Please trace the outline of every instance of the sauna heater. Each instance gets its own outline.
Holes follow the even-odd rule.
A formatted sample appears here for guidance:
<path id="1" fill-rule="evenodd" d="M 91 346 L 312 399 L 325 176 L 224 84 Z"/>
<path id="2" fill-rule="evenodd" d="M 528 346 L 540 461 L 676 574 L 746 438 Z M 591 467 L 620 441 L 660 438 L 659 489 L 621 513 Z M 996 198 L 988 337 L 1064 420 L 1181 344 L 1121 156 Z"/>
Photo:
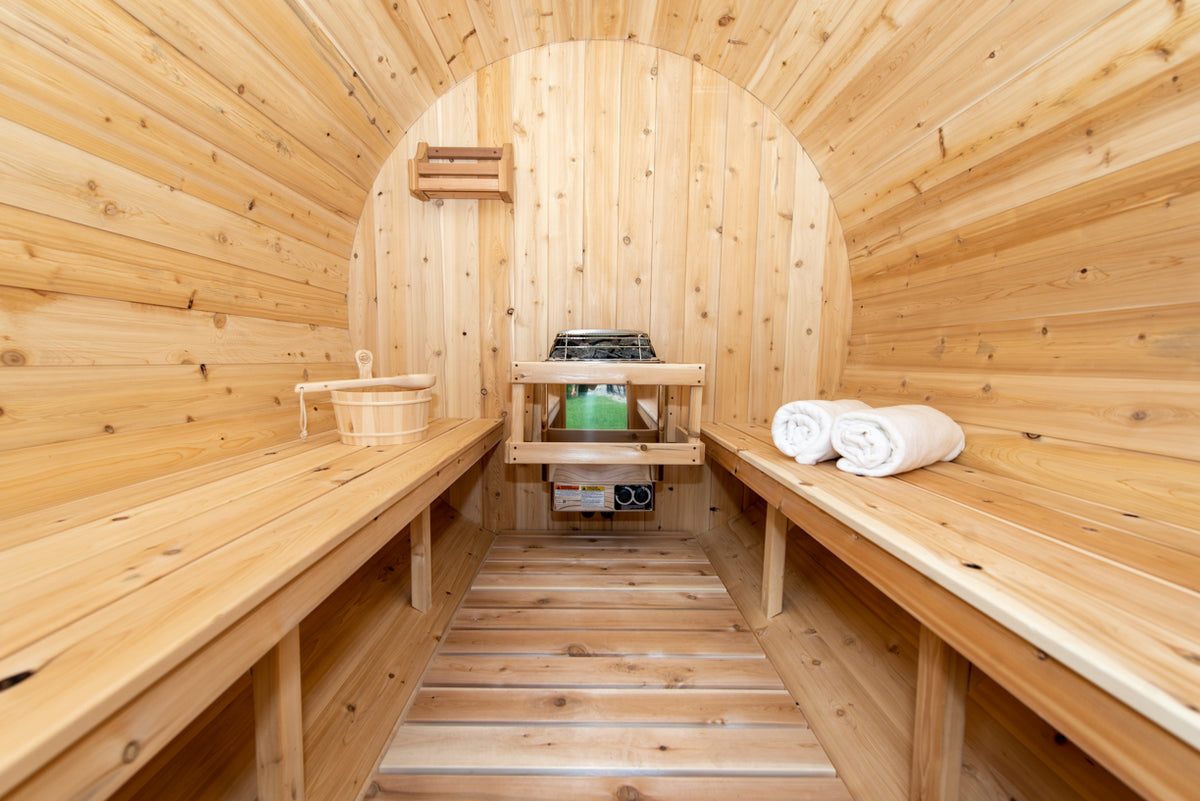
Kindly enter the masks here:
<path id="1" fill-rule="evenodd" d="M 547 411 L 546 441 L 555 442 L 659 442 L 661 433 L 660 421 L 664 399 L 660 389 L 619 384 L 567 384 L 550 388 L 546 399 Z M 661 467 L 652 465 L 548 465 L 547 477 L 552 483 L 553 511 L 590 513 L 643 512 L 654 509 L 654 482 L 661 477 Z M 647 333 L 632 330 L 582 329 L 559 332 L 555 337 L 547 361 L 630 362 L 659 362 Z"/>

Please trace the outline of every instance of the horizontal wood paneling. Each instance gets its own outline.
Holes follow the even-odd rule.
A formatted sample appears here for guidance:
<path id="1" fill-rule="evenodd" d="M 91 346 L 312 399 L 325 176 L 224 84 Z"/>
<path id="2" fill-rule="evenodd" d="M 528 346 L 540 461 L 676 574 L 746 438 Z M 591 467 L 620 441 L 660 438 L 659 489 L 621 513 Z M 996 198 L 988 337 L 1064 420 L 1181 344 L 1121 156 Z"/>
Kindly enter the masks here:
<path id="1" fill-rule="evenodd" d="M 1155 2 L 1095 5 L 1068 16 L 1034 4 L 1008 7 L 975 33 L 959 38 L 935 61 L 941 74 L 901 68 L 886 85 L 895 91 L 907 83 L 929 103 L 915 104 L 898 95 L 831 129 L 854 145 L 816 150 L 845 225 L 854 295 L 848 363 L 839 392 L 878 405 L 925 402 L 945 411 L 981 437 L 960 460 L 1017 474 L 1052 472 L 1082 496 L 1124 508 L 1148 508 L 1153 499 L 1178 498 L 1170 512 L 1182 521 L 1191 505 L 1184 485 L 1163 478 L 1171 463 L 1186 473 L 1200 454 L 1195 445 L 1198 351 L 1196 320 L 1200 290 L 1194 256 L 1200 171 L 1196 166 L 1200 17 L 1194 8 Z"/>
<path id="2" fill-rule="evenodd" d="M 16 35 L 0 39 L 0 91 L 6 102 L 6 117 L 61 141 L 100 156 L 167 185 L 185 189 L 190 194 L 320 247 L 343 249 L 353 235 L 354 220 L 349 214 L 325 207 L 238 158 L 227 154 L 218 156 L 201 132 L 193 131 L 157 111 L 148 108 L 95 75 L 85 72 L 24 38 Z"/>
<path id="3" fill-rule="evenodd" d="M 345 364 L 214 364 L 210 365 L 98 366 L 83 368 L 66 366 L 7 371 L 0 393 L 0 451 L 174 425 L 253 415 L 270 408 L 298 411 L 298 401 L 290 386 L 305 381 L 331 380 L 346 375 Z M 84 394 L 77 392 L 81 383 L 94 383 L 95 391 Z M 328 407 L 327 395 L 305 400 Z"/>
<path id="4" fill-rule="evenodd" d="M 169 307 L 346 328 L 347 316 L 344 293 L 270 275 L 232 263 L 184 253 L 167 247 L 6 205 L 0 205 L 0 285 L 4 286 Z"/>
<path id="5" fill-rule="evenodd" d="M 845 385 L 855 387 L 855 396 L 875 406 L 893 403 L 922 403 L 936 406 L 961 422 L 1119 447 L 1135 441 L 1140 451 L 1195 460 L 1200 454 L 1200 443 L 1189 433 L 1195 431 L 1200 415 L 1200 401 L 1194 382 L 1110 377 L 1050 376 L 1022 373 L 947 371 L 893 371 L 876 368 L 865 370 L 851 363 L 844 375 Z"/>
<path id="6" fill-rule="evenodd" d="M 2 343 L 5 368 L 51 365 L 138 364 L 262 364 L 274 362 L 301 364 L 312 362 L 350 364 L 353 359 L 341 329 L 139 304 L 0 287 L 0 322 L 4 331 Z"/>
<path id="7" fill-rule="evenodd" d="M 0 187 L 1 202 L 218 260 L 236 260 L 256 270 L 337 290 L 346 284 L 346 263 L 331 253 L 180 192 L 172 185 L 157 182 L 17 124 L 0 119 L 0 135 L 7 144 L 0 161 L 6 180 Z"/>
<path id="8" fill-rule="evenodd" d="M 232 11 L 223 6 L 101 2 L 74 8 L 32 0 L 0 8 L 0 96 L 5 100 L 0 129 L 0 350 L 4 355 L 0 382 L 5 512 L 15 514 L 297 437 L 299 427 L 293 385 L 315 373 L 330 378 L 352 375 L 345 296 L 355 223 L 377 164 L 400 137 L 393 116 L 373 103 L 351 69 L 307 16 L 287 4 L 259 3 Z M 326 407 L 310 415 L 313 432 L 332 425 Z"/>
<path id="9" fill-rule="evenodd" d="M 849 227 L 970 169 L 1005 150 L 1052 129 L 1098 105 L 1155 77 L 1171 73 L 1174 64 L 1197 54 L 1198 9 L 1152 0 L 1137 0 L 1069 40 L 1049 44 L 1025 70 L 1005 83 L 988 81 L 975 85 L 975 94 L 964 98 L 958 109 L 947 109 L 940 119 L 923 120 L 924 139 L 905 149 L 895 149 L 878 169 L 855 176 L 852 185 L 837 193 L 842 214 Z M 1004 59 L 1004 48 L 983 50 L 967 74 L 947 69 L 945 77 L 952 84 L 973 82 L 977 75 L 989 73 L 995 61 Z"/>
<path id="10" fill-rule="evenodd" d="M 69 13 L 52 0 L 25 0 L 0 8 L 0 22 L 72 64 L 79 71 L 99 76 L 135 101 L 192 130 L 211 143 L 217 158 L 227 152 L 245 163 L 252 164 L 329 207 L 356 215 L 374 170 L 363 164 L 361 177 L 351 178 L 303 143 L 298 134 L 275 123 L 256 107 L 263 104 L 249 102 L 232 87 L 225 85 L 184 56 L 109 0 L 75 8 Z M 236 52 L 227 57 L 237 60 Z"/>

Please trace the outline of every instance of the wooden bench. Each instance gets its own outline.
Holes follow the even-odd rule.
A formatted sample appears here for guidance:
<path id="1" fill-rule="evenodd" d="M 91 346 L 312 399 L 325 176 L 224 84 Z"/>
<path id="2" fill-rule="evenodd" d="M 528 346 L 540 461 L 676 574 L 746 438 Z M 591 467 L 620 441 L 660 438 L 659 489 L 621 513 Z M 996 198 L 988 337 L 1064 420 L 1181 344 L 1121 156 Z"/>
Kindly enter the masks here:
<path id="1" fill-rule="evenodd" d="M 379 448 L 342 445 L 334 432 L 214 463 L 5 521 L 0 539 L 0 681 L 0 796 L 7 798 L 106 798 L 239 678 L 253 668 L 260 799 L 303 798 L 298 629 L 301 620 L 412 521 L 413 605 L 429 607 L 429 506 L 502 438 L 499 420 L 433 420 L 428 437 L 420 442 Z"/>
<path id="2" fill-rule="evenodd" d="M 792 521 L 908 611 L 922 624 L 912 782 L 914 798 L 954 798 L 960 767 L 967 662 L 974 663 L 1142 795 L 1157 799 L 1195 798 L 1200 761 L 1200 532 L 950 462 L 883 479 L 859 477 L 837 470 L 833 463 L 801 466 L 774 448 L 768 427 L 706 423 L 702 435 L 708 457 L 764 499 L 768 507 L 762 594 L 766 615 L 780 611 L 787 521 Z"/>

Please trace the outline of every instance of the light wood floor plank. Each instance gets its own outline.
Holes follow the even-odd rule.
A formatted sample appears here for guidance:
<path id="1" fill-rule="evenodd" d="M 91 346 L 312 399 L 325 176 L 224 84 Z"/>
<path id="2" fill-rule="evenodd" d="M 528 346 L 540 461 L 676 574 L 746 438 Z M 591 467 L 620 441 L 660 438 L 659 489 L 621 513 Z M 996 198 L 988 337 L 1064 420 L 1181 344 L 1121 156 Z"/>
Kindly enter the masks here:
<path id="1" fill-rule="evenodd" d="M 692 535 L 684 533 L 663 533 L 605 531 L 601 532 L 518 532 L 497 534 L 496 545 L 504 547 L 529 548 L 558 547 L 572 547 L 582 549 L 594 548 L 605 549 L 634 547 L 643 548 L 680 547 L 702 551 L 697 539 Z"/>
<path id="2" fill-rule="evenodd" d="M 499 535 L 376 775 L 377 798 L 449 801 L 531 801 L 559 799 L 818 801 L 849 801 L 849 795 L 750 628 L 721 584 L 697 540 L 687 535 L 604 532 L 510 532 Z"/>
<path id="3" fill-rule="evenodd" d="M 451 631 L 444 639 L 440 651 L 441 655 L 464 654 L 514 654 L 552 656 L 757 656 L 763 653 L 751 631 L 691 631 L 683 632 L 661 631 L 579 631 L 498 629 L 463 629 Z"/>
<path id="4" fill-rule="evenodd" d="M 644 799 L 656 801 L 853 801 L 840 779 L 804 777 L 701 777 L 604 776 L 598 777 L 459 775 L 387 775 L 377 777 L 376 784 L 381 790 L 376 799 L 416 801 L 603 801 Z"/>
<path id="5" fill-rule="evenodd" d="M 570 573 L 522 574 L 518 572 L 506 573 L 488 573 L 479 575 L 472 586 L 472 590 L 513 589 L 530 590 L 596 590 L 603 589 L 681 591 L 685 592 L 706 591 L 715 591 L 725 594 L 725 588 L 718 577 L 697 574 L 675 575 L 640 574 L 635 572 L 619 573 L 606 571 L 602 574 Z"/>
<path id="6" fill-rule="evenodd" d="M 380 773 L 435 773 L 451 771 L 509 773 L 546 772 L 636 775 L 641 774 L 815 776 L 832 776 L 835 772 L 810 730 L 791 727 L 756 730 L 751 738 L 744 729 L 684 727 L 608 726 L 603 727 L 415 724 L 401 727 L 380 767 Z"/>
<path id="7" fill-rule="evenodd" d="M 577 574 L 592 575 L 635 575 L 640 574 L 664 576 L 716 576 L 708 562 L 649 559 L 638 557 L 627 559 L 610 558 L 602 562 L 572 559 L 529 559 L 506 557 L 502 555 L 493 554 L 481 570 L 481 575 L 496 574 L 542 575 L 565 576 Z"/>
<path id="8" fill-rule="evenodd" d="M 568 559 L 583 561 L 598 561 L 640 559 L 649 560 L 662 559 L 676 561 L 707 562 L 703 552 L 698 546 L 675 543 L 664 543 L 660 545 L 647 544 L 632 540 L 627 543 L 619 543 L 590 547 L 570 543 L 535 545 L 523 547 L 499 543 L 493 547 L 490 558 L 527 560 L 535 558 Z"/>
<path id="9" fill-rule="evenodd" d="M 439 656 L 426 674 L 423 686 L 464 686 L 541 687 L 556 686 L 682 688 L 783 689 L 781 681 L 765 657 L 717 657 L 700 659 L 692 657 L 554 657 L 490 656 Z"/>
<path id="10" fill-rule="evenodd" d="M 539 723 L 598 723 L 708 725 L 739 727 L 768 726 L 808 726 L 804 715 L 786 692 L 777 690 L 714 690 L 594 689 L 569 688 L 539 689 L 438 687 L 421 689 L 406 719 L 407 723 L 500 723 L 517 720 Z"/>
<path id="11" fill-rule="evenodd" d="M 647 588 L 622 588 L 563 590 L 512 589 L 473 589 L 463 603 L 468 608 L 503 608 L 586 609 L 623 607 L 645 609 L 730 609 L 735 607 L 724 589 L 662 590 Z"/>
<path id="12" fill-rule="evenodd" d="M 671 615 L 663 615 L 662 610 L 610 609 L 462 609 L 454 622 L 454 630 L 478 628 L 518 628 L 589 630 L 607 630 L 622 629 L 647 631 L 658 630 L 683 631 L 744 631 L 749 630 L 740 614 L 735 610 L 672 610 Z"/>

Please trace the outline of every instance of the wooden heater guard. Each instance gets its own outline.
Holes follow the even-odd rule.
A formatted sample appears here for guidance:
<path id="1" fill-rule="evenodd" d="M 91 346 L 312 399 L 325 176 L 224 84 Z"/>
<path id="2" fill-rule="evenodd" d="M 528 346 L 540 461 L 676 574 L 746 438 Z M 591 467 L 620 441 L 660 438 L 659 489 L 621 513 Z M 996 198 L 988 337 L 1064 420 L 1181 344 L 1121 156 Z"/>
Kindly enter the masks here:
<path id="1" fill-rule="evenodd" d="M 704 446 L 700 439 L 703 390 L 705 382 L 705 364 L 672 364 L 633 362 L 519 362 L 512 363 L 512 385 L 513 397 L 511 434 L 506 449 L 506 463 L 517 464 L 699 465 L 704 463 Z M 531 385 L 578 384 L 612 384 L 630 386 L 665 386 L 669 388 L 687 388 L 689 394 L 684 441 L 652 442 L 557 442 L 531 441 L 534 429 L 527 398 Z M 679 429 L 675 404 L 668 402 L 665 411 L 664 439 L 675 440 Z"/>

